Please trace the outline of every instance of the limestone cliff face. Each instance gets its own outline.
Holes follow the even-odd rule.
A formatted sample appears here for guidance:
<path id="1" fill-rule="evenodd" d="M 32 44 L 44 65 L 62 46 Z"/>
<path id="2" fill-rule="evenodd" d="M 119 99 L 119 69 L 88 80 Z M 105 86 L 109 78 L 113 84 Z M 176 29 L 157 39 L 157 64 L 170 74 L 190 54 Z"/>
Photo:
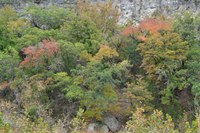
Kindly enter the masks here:
<path id="1" fill-rule="evenodd" d="M 120 22 L 124 22 L 128 20 L 133 20 L 138 21 L 147 16 L 150 16 L 153 12 L 154 14 L 158 13 L 161 13 L 166 15 L 170 15 L 176 13 L 181 13 L 186 10 L 189 10 L 195 13 L 200 12 L 200 0 L 113 0 L 114 4 L 118 5 L 121 11 L 121 17 Z M 29 2 L 33 2 L 43 7 L 47 6 L 48 5 L 57 5 L 62 7 L 73 6 L 76 4 L 76 0 L 0 0 L 0 5 L 2 6 L 5 4 L 9 4 L 13 5 L 14 8 L 19 11 L 23 9 L 25 7 L 29 5 Z M 107 0 L 89 0 L 92 2 L 104 2 Z"/>
<path id="2" fill-rule="evenodd" d="M 149 16 L 154 13 L 155 14 L 160 14 L 171 15 L 177 13 L 181 13 L 187 10 L 189 10 L 195 13 L 199 12 L 200 10 L 200 0 L 122 0 L 120 1 L 119 2 L 120 8 L 122 12 L 122 18 L 121 20 L 133 19 L 137 21 L 138 21 L 147 16 Z"/>

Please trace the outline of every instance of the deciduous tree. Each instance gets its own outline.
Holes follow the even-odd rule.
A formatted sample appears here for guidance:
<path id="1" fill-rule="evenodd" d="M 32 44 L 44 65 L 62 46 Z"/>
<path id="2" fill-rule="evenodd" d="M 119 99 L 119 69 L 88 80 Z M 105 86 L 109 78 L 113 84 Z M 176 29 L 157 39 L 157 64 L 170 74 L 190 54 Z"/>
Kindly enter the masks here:
<path id="1" fill-rule="evenodd" d="M 48 65 L 49 62 L 51 57 L 55 56 L 58 53 L 59 49 L 56 42 L 52 40 L 51 41 L 47 40 L 43 40 L 39 45 L 38 47 L 34 46 L 30 46 L 26 48 L 22 49 L 23 52 L 26 57 L 24 59 L 20 64 L 22 67 L 27 67 L 43 65 Z"/>
<path id="2" fill-rule="evenodd" d="M 106 38 L 107 37 L 111 35 L 116 29 L 119 17 L 119 10 L 117 6 L 113 4 L 113 2 L 109 0 L 108 2 L 100 3 L 91 3 L 88 1 L 86 1 L 78 0 L 76 10 L 79 16 L 80 15 L 82 17 L 87 18 L 91 20 L 95 23 L 99 30 L 100 28 Z"/>

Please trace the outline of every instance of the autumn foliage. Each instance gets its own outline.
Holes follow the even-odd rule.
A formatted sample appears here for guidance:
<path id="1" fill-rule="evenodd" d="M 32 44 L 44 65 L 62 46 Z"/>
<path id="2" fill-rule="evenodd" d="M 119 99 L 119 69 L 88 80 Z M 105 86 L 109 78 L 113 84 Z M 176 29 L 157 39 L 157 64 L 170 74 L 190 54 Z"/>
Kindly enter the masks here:
<path id="1" fill-rule="evenodd" d="M 160 30 L 170 30 L 171 28 L 171 26 L 169 22 L 167 21 L 161 20 L 154 18 L 148 18 L 140 22 L 139 26 L 136 28 L 140 31 L 144 31 L 145 30 L 149 32 L 149 33 L 155 35 L 156 33 L 157 35 Z"/>
<path id="2" fill-rule="evenodd" d="M 156 18 L 148 18 L 140 22 L 138 26 L 134 27 L 129 25 L 129 26 L 122 30 L 120 34 L 123 36 L 129 36 L 134 34 L 134 35 L 136 34 L 138 39 L 144 41 L 146 40 L 146 36 L 149 34 L 150 35 L 156 36 L 160 33 L 158 32 L 162 30 L 168 31 L 171 30 L 171 26 L 170 22 L 166 21 Z"/>
<path id="3" fill-rule="evenodd" d="M 105 57 L 106 57 L 110 58 L 119 56 L 117 52 L 108 46 L 106 45 L 101 45 L 101 46 L 97 54 L 93 57 L 95 61 L 96 60 L 100 60 L 104 58 Z"/>
<path id="4" fill-rule="evenodd" d="M 52 40 L 46 40 L 44 39 L 39 45 L 38 47 L 34 46 L 30 46 L 22 49 L 22 51 L 25 55 L 26 56 L 22 62 L 21 61 L 20 66 L 24 67 L 31 66 L 36 66 L 37 64 L 41 64 L 45 61 L 43 60 L 46 59 L 50 58 L 56 54 L 59 50 L 56 42 Z"/>
<path id="5" fill-rule="evenodd" d="M 25 9 L 21 9 L 19 13 L 15 12 L 15 7 L 5 6 L 0 9 L 0 132 L 6 128 L 7 132 L 48 133 L 53 132 L 60 133 L 67 132 L 71 133 L 102 132 L 122 133 L 126 132 L 143 133 L 176 133 L 180 132 L 193 133 L 200 131 L 200 44 L 200 14 L 188 13 L 175 16 L 157 16 L 163 14 L 157 14 L 158 10 L 152 14 L 152 18 L 146 18 L 134 25 L 131 25 L 140 14 L 134 13 L 124 26 L 121 22 L 120 12 L 127 14 L 123 11 L 124 5 L 117 6 L 119 2 L 112 0 L 102 0 L 101 2 L 96 0 L 77 0 L 75 6 L 67 8 L 54 5 L 44 6 L 40 4 L 28 4 Z M 165 13 L 164 7 L 162 12 Z M 193 116 L 197 113 L 197 117 Z"/>
<path id="6" fill-rule="evenodd" d="M 131 25 L 128 26 L 122 30 L 120 34 L 123 36 L 128 36 L 133 34 L 134 33 L 135 27 L 134 27 Z"/>
<path id="7" fill-rule="evenodd" d="M 106 1 L 105 2 L 100 4 L 98 3 L 91 3 L 88 1 L 78 0 L 77 2 L 77 6 L 76 8 L 78 15 L 82 17 L 83 18 L 87 18 L 92 20 L 102 32 L 106 34 L 111 33 L 115 30 L 116 30 L 118 21 L 120 14 L 117 6 L 113 4 L 114 3 L 110 0 Z"/>

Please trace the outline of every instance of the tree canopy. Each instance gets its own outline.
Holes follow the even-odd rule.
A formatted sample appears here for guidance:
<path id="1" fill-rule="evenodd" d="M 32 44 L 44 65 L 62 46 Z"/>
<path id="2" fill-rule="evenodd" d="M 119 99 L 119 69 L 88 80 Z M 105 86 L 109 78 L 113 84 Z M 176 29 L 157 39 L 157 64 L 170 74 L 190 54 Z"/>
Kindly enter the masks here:
<path id="1" fill-rule="evenodd" d="M 187 132 L 192 133 L 197 131 L 198 127 L 200 95 L 200 14 L 194 14 L 187 12 L 182 15 L 178 15 L 174 17 L 151 17 L 145 18 L 136 24 L 130 24 L 120 25 L 118 22 L 120 15 L 118 7 L 111 1 L 100 3 L 78 0 L 75 9 L 69 9 L 62 7 L 58 7 L 54 5 L 43 7 L 33 4 L 20 12 L 16 12 L 11 6 L 5 6 L 0 9 L 0 130 L 4 129 L 9 132 L 63 132 L 58 130 L 61 125 L 66 132 L 86 132 L 86 127 L 92 123 L 99 125 L 107 125 L 109 132 L 115 132 L 121 129 L 112 130 L 106 120 L 109 119 L 117 121 L 123 131 L 141 133 L 156 132 Z"/>

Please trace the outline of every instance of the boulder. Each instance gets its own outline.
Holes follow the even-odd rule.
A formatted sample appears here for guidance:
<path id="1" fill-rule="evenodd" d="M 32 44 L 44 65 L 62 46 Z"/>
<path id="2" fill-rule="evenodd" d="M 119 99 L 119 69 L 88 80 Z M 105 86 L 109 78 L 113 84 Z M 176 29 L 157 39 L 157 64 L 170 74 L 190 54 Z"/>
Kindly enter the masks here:
<path id="1" fill-rule="evenodd" d="M 109 133 L 109 130 L 107 126 L 106 125 L 102 125 L 99 129 L 98 131 L 101 133 Z"/>
<path id="2" fill-rule="evenodd" d="M 103 118 L 103 123 L 105 123 L 109 129 L 113 132 L 115 132 L 119 131 L 121 127 L 121 123 L 113 116 L 108 116 Z"/>
<path id="3" fill-rule="evenodd" d="M 96 123 L 91 123 L 88 125 L 87 132 L 88 133 L 109 133 L 109 130 L 107 126 L 102 124 Z"/>
<path id="4" fill-rule="evenodd" d="M 95 126 L 96 128 L 96 124 L 94 123 L 90 123 L 88 126 L 87 133 L 96 133 Z"/>

